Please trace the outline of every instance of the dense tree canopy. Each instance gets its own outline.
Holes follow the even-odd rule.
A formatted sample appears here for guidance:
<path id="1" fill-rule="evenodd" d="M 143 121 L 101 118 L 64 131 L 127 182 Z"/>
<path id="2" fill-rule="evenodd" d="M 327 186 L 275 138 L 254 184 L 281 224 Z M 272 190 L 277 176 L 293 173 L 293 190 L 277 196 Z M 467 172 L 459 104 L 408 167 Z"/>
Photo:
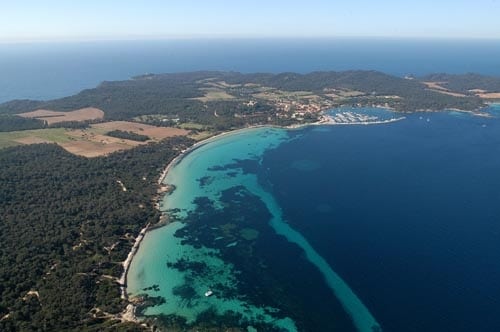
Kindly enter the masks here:
<path id="1" fill-rule="evenodd" d="M 116 323 L 102 318 L 102 312 L 114 314 L 123 310 L 125 303 L 120 299 L 119 286 L 116 280 L 123 271 L 121 263 L 130 251 L 133 240 L 145 224 L 158 221 L 159 213 L 153 206 L 152 198 L 156 193 L 156 181 L 162 168 L 181 150 L 192 144 L 190 139 L 178 137 L 160 143 L 147 145 L 101 158 L 89 159 L 75 156 L 55 145 L 46 144 L 22 146 L 0 150 L 0 203 L 0 303 L 0 331 L 27 331 L 100 330 Z M 124 324 L 112 327 L 121 330 L 126 329 Z M 117 181 L 121 182 L 127 188 L 126 192 Z"/>
<path id="2" fill-rule="evenodd" d="M 114 130 L 107 133 L 106 134 L 106 135 L 117 138 L 126 139 L 142 142 L 148 141 L 150 139 L 148 136 L 134 133 L 134 132 L 118 130 Z"/>
<path id="3" fill-rule="evenodd" d="M 47 126 L 46 122 L 41 120 L 36 119 L 24 118 L 19 116 L 11 115 L 5 114 L 7 115 L 0 115 L 0 132 L 17 131 L 22 130 L 39 129 L 46 128 Z"/>

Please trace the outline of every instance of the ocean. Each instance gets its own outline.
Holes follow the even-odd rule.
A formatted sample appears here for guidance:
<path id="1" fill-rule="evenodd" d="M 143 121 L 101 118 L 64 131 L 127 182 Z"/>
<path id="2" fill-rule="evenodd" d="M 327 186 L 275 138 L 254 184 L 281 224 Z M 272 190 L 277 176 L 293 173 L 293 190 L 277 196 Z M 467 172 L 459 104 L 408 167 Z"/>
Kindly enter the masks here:
<path id="1" fill-rule="evenodd" d="M 136 41 L 120 41 L 41 43 L 0 44 L 0 102 L 16 99 L 52 99 L 74 94 L 83 89 L 91 88 L 106 80 L 123 80 L 139 74 L 204 70 L 228 70 L 246 72 L 279 72 L 290 71 L 302 73 L 319 70 L 372 69 L 399 76 L 408 74 L 423 75 L 436 72 L 459 73 L 474 72 L 491 75 L 500 75 L 500 43 L 496 40 L 431 40 L 365 39 L 338 39 L 298 39 L 196 40 Z"/>
<path id="2" fill-rule="evenodd" d="M 167 325 L 210 324 L 220 327 L 239 326 L 248 331 L 431 331 L 474 331 L 495 332 L 500 330 L 500 204 L 500 134 L 499 105 L 490 107 L 491 119 L 454 112 L 412 114 L 400 121 L 380 125 L 314 126 L 291 130 L 265 127 L 235 132 L 212 140 L 185 155 L 171 170 L 164 182 L 175 185 L 175 191 L 162 200 L 161 209 L 168 212 L 173 223 L 147 233 L 129 271 L 127 291 L 133 296 L 147 295 L 147 305 L 138 309 L 138 315 L 152 316 Z M 244 72 L 307 72 L 317 70 L 373 69 L 400 76 L 438 72 L 500 75 L 500 45 L 494 41 L 360 40 L 337 39 L 333 40 L 212 40 L 13 44 L 0 44 L 0 102 L 17 98 L 50 99 L 72 94 L 106 80 L 126 79 L 137 74 L 201 70 L 232 70 Z M 381 110 L 365 109 L 366 114 Z"/>

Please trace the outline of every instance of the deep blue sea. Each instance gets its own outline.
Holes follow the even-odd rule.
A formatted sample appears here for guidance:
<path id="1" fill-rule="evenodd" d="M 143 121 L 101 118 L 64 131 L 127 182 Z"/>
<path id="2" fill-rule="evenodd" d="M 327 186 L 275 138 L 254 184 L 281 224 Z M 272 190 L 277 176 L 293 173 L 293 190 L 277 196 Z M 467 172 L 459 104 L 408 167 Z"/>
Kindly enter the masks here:
<path id="1" fill-rule="evenodd" d="M 416 114 L 396 123 L 383 125 L 310 128 L 295 134 L 301 137 L 269 150 L 264 155 L 262 177 L 271 183 L 272 191 L 283 211 L 283 217 L 310 242 L 361 299 L 385 331 L 483 331 L 500 331 L 500 123 L 499 119 L 484 119 L 456 113 L 431 114 Z"/>
<path id="2" fill-rule="evenodd" d="M 471 41 L 463 40 L 417 40 L 379 39 L 318 39 L 218 40 L 207 40 L 128 41 L 64 43 L 0 44 L 0 102 L 15 99 L 51 99 L 76 93 L 82 89 L 93 87 L 105 80 L 122 80 L 138 74 L 203 70 L 229 70 L 245 72 L 281 72 L 286 71 L 305 72 L 323 70 L 373 69 L 400 76 L 408 74 L 421 75 L 436 72 L 458 73 L 473 72 L 500 76 L 500 42 L 496 40 Z"/>

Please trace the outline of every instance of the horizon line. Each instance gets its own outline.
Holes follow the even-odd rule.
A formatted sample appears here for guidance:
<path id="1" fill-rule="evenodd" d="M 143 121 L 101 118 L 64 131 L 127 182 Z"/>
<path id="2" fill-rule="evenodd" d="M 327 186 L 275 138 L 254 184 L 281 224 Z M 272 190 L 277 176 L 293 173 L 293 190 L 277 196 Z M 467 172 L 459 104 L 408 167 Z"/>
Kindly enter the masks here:
<path id="1" fill-rule="evenodd" d="M 137 41 L 186 41 L 191 40 L 195 41 L 210 40 L 278 40 L 350 40 L 420 40 L 437 41 L 441 40 L 458 41 L 500 41 L 500 37 L 476 37 L 466 36 L 462 37 L 456 36 L 406 36 L 372 35 L 330 35 L 315 36 L 299 35 L 295 36 L 283 35 L 270 36 L 236 35 L 224 35 L 201 35 L 157 36 L 117 36 L 113 37 L 109 36 L 101 37 L 90 36 L 72 37 L 44 37 L 36 38 L 28 37 L 24 38 L 0 39 L 0 44 L 61 43 L 67 43 L 104 42 Z"/>

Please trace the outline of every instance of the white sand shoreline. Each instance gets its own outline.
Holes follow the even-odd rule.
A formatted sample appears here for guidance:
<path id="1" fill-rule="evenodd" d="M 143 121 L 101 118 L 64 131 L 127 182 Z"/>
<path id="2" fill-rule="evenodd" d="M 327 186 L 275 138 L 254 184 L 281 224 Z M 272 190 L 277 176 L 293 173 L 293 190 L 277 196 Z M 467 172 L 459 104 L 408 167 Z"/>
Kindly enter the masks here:
<path id="1" fill-rule="evenodd" d="M 143 239 L 150 226 L 149 222 L 139 233 L 139 234 L 136 238 L 133 246 L 126 259 L 122 264 L 124 269 L 124 271 L 118 281 L 120 285 L 121 291 L 121 298 L 127 300 L 128 298 L 126 291 L 127 274 L 130 267 L 131 262 L 137 251 L 138 250 Z"/>

